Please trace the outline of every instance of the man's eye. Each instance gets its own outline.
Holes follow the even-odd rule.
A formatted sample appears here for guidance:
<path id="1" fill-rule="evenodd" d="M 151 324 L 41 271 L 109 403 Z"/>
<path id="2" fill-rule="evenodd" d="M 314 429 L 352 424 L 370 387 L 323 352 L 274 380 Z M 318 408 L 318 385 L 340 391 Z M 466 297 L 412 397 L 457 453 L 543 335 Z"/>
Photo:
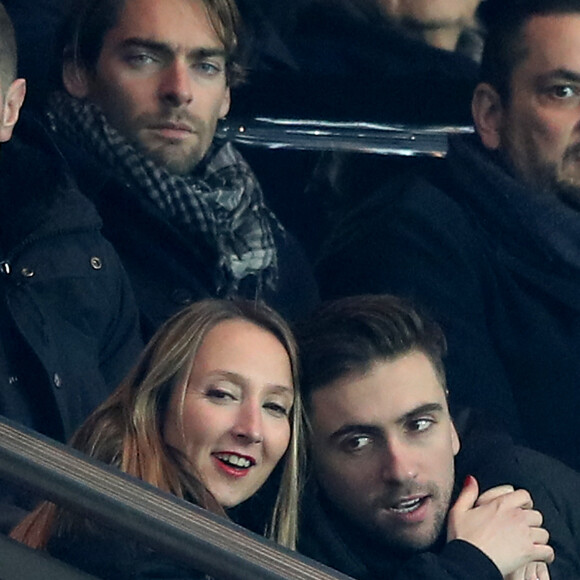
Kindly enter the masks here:
<path id="1" fill-rule="evenodd" d="M 206 76 L 214 76 L 218 75 L 223 71 L 223 67 L 213 62 L 207 61 L 202 61 L 195 64 L 195 68 L 200 72 Z"/>
<path id="2" fill-rule="evenodd" d="M 409 431 L 416 433 L 420 433 L 428 430 L 434 423 L 433 419 L 427 418 L 421 418 L 410 421 L 409 426 Z"/>
<path id="3" fill-rule="evenodd" d="M 558 85 L 551 87 L 549 92 L 555 97 L 559 99 L 567 99 L 578 95 L 578 90 L 574 86 L 565 84 L 563 85 Z"/>
<path id="4" fill-rule="evenodd" d="M 371 437 L 364 435 L 360 435 L 346 439 L 342 442 L 341 446 L 343 450 L 350 453 L 359 451 L 365 448 L 370 445 L 372 441 Z"/>
<path id="5" fill-rule="evenodd" d="M 149 54 L 141 53 L 137 54 L 131 54 L 126 57 L 126 61 L 133 67 L 138 68 L 153 64 L 157 60 Z"/>

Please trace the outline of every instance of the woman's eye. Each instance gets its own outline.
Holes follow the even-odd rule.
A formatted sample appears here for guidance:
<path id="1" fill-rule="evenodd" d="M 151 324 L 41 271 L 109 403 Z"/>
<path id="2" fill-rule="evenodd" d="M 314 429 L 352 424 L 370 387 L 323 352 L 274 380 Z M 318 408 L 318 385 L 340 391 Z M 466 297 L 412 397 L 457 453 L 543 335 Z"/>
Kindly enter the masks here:
<path id="1" fill-rule="evenodd" d="M 221 401 L 230 400 L 234 400 L 235 398 L 233 394 L 225 389 L 221 388 L 211 387 L 206 392 L 206 396 L 210 399 Z"/>
<path id="2" fill-rule="evenodd" d="M 265 403 L 264 407 L 273 414 L 277 416 L 282 416 L 287 417 L 289 414 L 289 409 L 285 406 L 279 403 L 270 402 L 269 403 Z"/>

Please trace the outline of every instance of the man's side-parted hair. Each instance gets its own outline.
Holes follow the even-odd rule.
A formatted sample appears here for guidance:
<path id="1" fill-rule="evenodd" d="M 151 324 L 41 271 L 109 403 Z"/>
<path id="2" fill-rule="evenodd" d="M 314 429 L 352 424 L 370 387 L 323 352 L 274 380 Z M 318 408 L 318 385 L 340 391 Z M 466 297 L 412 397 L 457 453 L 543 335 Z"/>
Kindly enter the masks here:
<path id="1" fill-rule="evenodd" d="M 524 28 L 528 21 L 535 16 L 558 15 L 580 13 L 580 0 L 484 0 L 479 9 L 478 15 L 486 31 L 480 73 L 480 80 L 493 86 L 504 103 L 508 103 L 510 98 L 510 85 L 513 71 L 526 56 L 526 47 L 524 41 Z"/>
<path id="2" fill-rule="evenodd" d="M 440 327 L 428 317 L 419 314 L 408 301 L 389 295 L 362 295 L 343 298 L 323 304 L 296 332 L 301 355 L 301 384 L 303 400 L 307 410 L 314 391 L 353 373 L 365 373 L 378 361 L 392 360 L 415 350 L 424 353 L 432 363 L 443 388 L 446 388 L 442 358 L 446 351 L 446 343 Z"/>
<path id="3" fill-rule="evenodd" d="M 274 311 L 262 303 L 248 300 L 228 300 L 208 299 L 193 304 L 175 315 L 160 327 L 146 347 L 134 368 L 113 394 L 93 412 L 74 435 L 71 444 L 88 455 L 177 496 L 186 499 L 214 512 L 224 514 L 223 509 L 204 486 L 183 454 L 166 443 L 163 436 L 166 411 L 173 392 L 179 388 L 178 399 L 183 404 L 192 367 L 200 347 L 210 331 L 222 322 L 233 320 L 247 321 L 273 334 L 285 349 L 289 357 L 294 385 L 294 401 L 290 416 L 291 437 L 287 451 L 276 468 L 278 486 L 269 511 L 270 521 L 265 523 L 264 533 L 281 544 L 294 549 L 296 544 L 298 508 L 303 457 L 303 414 L 298 383 L 298 356 L 294 336 L 285 321 Z M 45 548 L 52 535 L 64 533 L 87 522 L 49 502 L 44 503 L 14 529 L 12 537 L 34 548 Z"/>
<path id="4" fill-rule="evenodd" d="M 16 79 L 17 71 L 17 48 L 14 28 L 11 20 L 2 3 L 0 3 L 0 81 L 2 91 L 7 91 L 12 82 Z"/>
<path id="5" fill-rule="evenodd" d="M 67 21 L 63 29 L 59 45 L 64 62 L 69 61 L 90 72 L 95 70 L 103 45 L 106 34 L 115 27 L 122 11 L 129 0 L 77 0 L 72 3 Z M 242 61 L 240 44 L 242 32 L 242 22 L 235 0 L 201 0 L 204 5 L 211 23 L 225 50 L 226 70 L 226 78 L 229 86 L 234 87 L 244 79 L 245 73 Z"/>

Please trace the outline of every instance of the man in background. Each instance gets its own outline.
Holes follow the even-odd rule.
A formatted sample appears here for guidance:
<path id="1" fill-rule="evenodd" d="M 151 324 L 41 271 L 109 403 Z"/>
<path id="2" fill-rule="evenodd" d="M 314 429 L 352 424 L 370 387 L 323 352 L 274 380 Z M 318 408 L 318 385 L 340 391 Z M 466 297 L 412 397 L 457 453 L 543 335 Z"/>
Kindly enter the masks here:
<path id="1" fill-rule="evenodd" d="M 13 27 L 4 7 L 0 4 L 0 224 L 0 414 L 60 441 L 66 441 L 90 412 L 110 394 L 129 370 L 141 348 L 138 314 L 127 277 L 113 249 L 100 233 L 101 221 L 91 203 L 81 195 L 66 173 L 62 161 L 52 148 L 48 137 L 40 126 L 27 118 L 21 120 L 13 136 L 26 92 L 25 80 L 17 77 L 16 45 Z M 15 523 L 19 513 L 16 507 L 0 507 L 0 525 L 5 531 Z M 12 491 L 2 485 L 0 502 L 25 506 L 27 500 L 10 499 Z"/>
<path id="2" fill-rule="evenodd" d="M 486 0 L 480 10 L 487 34 L 481 68 L 481 80 L 471 101 L 476 133 L 452 136 L 444 167 L 424 178 L 409 174 L 387 182 L 340 225 L 325 249 L 318 272 L 323 298 L 353 294 L 387 292 L 406 297 L 425 307 L 444 329 L 449 347 L 447 366 L 451 402 L 484 409 L 529 445 L 580 469 L 580 388 L 580 357 L 580 190 L 580 0 Z"/>
<path id="3" fill-rule="evenodd" d="M 476 12 L 481 0 L 377 0 L 385 14 L 389 18 L 404 32 L 433 46 L 444 50 L 465 52 L 477 60 L 481 55 L 481 42 L 479 38 Z"/>
<path id="4" fill-rule="evenodd" d="M 146 333 L 151 331 L 182 306 L 207 296 L 261 298 L 293 319 L 312 309 L 318 295 L 309 266 L 296 242 L 265 204 L 256 176 L 233 145 L 216 138 L 217 123 L 230 111 L 231 88 L 244 78 L 240 57 L 240 19 L 234 0 L 114 0 L 80 0 L 74 4 L 64 43 L 62 71 L 64 89 L 51 96 L 48 113 L 51 130 L 84 191 L 96 204 L 105 223 L 105 232 L 119 253 L 133 283 Z"/>

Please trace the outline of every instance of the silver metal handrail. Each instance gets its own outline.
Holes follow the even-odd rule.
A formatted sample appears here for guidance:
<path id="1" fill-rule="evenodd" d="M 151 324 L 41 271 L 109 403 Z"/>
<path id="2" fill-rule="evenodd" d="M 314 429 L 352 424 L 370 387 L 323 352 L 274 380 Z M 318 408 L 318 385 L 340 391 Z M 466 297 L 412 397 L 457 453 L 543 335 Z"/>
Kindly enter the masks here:
<path id="1" fill-rule="evenodd" d="M 218 135 L 240 144 L 271 149 L 330 150 L 370 153 L 385 155 L 443 157 L 447 153 L 447 137 L 452 134 L 474 132 L 471 126 L 418 126 L 361 122 L 334 122 L 332 121 L 257 117 L 249 119 L 229 119 L 220 125 Z"/>

